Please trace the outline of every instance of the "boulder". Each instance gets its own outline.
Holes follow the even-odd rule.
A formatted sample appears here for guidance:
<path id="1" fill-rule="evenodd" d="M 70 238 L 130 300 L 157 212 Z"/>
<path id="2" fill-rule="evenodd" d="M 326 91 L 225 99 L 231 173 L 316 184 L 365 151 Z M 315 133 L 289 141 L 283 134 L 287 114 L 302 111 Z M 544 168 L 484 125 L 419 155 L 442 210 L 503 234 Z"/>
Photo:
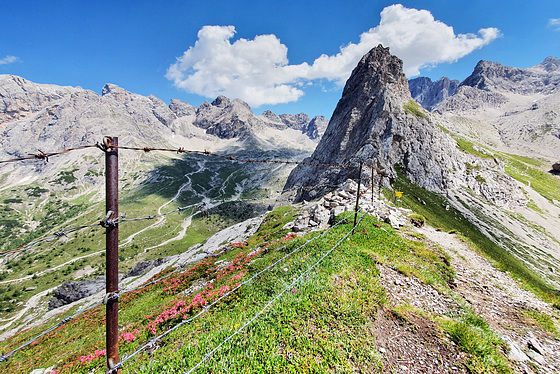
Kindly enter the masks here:
<path id="1" fill-rule="evenodd" d="M 73 280 L 66 281 L 54 291 L 54 296 L 49 301 L 49 310 L 51 310 L 76 301 L 89 296 L 105 288 L 105 276 L 99 276 L 98 278 L 92 279 L 87 279 L 79 281 L 71 281 Z"/>

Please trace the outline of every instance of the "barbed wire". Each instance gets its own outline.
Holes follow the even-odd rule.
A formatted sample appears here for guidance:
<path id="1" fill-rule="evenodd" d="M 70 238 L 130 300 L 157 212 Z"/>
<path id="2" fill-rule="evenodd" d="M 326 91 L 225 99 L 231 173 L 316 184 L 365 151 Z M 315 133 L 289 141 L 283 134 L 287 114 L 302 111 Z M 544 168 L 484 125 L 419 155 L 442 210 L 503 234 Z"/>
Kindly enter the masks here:
<path id="1" fill-rule="evenodd" d="M 56 152 L 44 152 L 39 149 L 39 153 L 35 154 L 29 154 L 29 156 L 19 158 L 15 158 L 6 160 L 1 160 L 0 163 L 7 163 L 26 160 L 33 159 L 44 160 L 48 163 L 48 158 L 53 156 L 62 154 L 73 151 L 85 149 L 90 148 L 98 148 L 102 149 L 102 146 L 98 143 L 94 144 L 90 144 L 66 149 L 62 151 Z"/>
<path id="2" fill-rule="evenodd" d="M 323 167 L 353 168 L 358 167 L 360 163 L 345 163 L 341 164 L 329 163 L 316 163 L 307 161 L 285 160 L 263 159 L 241 158 L 216 153 L 206 150 L 202 151 L 198 150 L 189 150 L 182 147 L 173 149 L 171 148 L 144 147 L 118 146 L 107 145 L 105 142 L 101 143 L 97 142 L 96 144 L 91 144 L 70 148 L 56 152 L 45 152 L 41 150 L 36 154 L 30 154 L 26 157 L 16 158 L 5 160 L 0 160 L 0 164 L 27 160 L 31 159 L 35 159 L 48 161 L 49 157 L 62 154 L 73 151 L 90 148 L 97 148 L 105 152 L 109 149 L 118 149 L 138 151 L 142 151 L 146 153 L 153 151 L 170 152 L 181 154 L 194 154 L 218 157 L 232 161 L 243 162 L 268 163 L 280 164 L 305 165 Z M 373 165 L 363 162 L 367 167 L 373 167 Z"/>
<path id="3" fill-rule="evenodd" d="M 308 240 L 303 244 L 293 250 L 255 274 L 250 278 L 238 284 L 237 286 L 226 292 L 211 303 L 205 306 L 202 310 L 192 317 L 188 319 L 185 319 L 176 325 L 159 335 L 151 339 L 145 344 L 129 355 L 123 356 L 122 360 L 113 367 L 107 371 L 107 374 L 114 373 L 119 369 L 127 362 L 143 351 L 154 346 L 156 342 L 160 340 L 183 325 L 190 323 L 204 314 L 212 307 L 222 300 L 230 295 L 246 284 L 252 281 L 266 271 L 268 271 L 279 263 L 309 244 L 315 240 L 326 235 L 330 230 L 346 221 L 351 216 L 349 215 L 324 231 L 319 235 L 315 236 Z"/>
<path id="4" fill-rule="evenodd" d="M 349 237 L 362 220 L 366 214 L 363 213 L 356 225 L 330 249 L 324 253 L 322 257 L 298 276 L 293 282 L 288 285 L 279 293 L 273 298 L 242 326 L 223 340 L 222 342 L 204 356 L 195 366 L 188 370 L 185 374 L 190 374 L 206 361 L 218 350 L 230 340 L 238 334 L 254 321 L 277 300 L 285 293 L 303 279 L 303 277 L 316 267 L 320 263 L 331 253 L 345 240 Z"/>
<path id="5" fill-rule="evenodd" d="M 313 163 L 305 161 L 282 160 L 264 159 L 239 158 L 232 156 L 223 155 L 205 150 L 204 151 L 194 150 L 188 150 L 184 148 L 173 149 L 167 148 L 137 147 L 121 146 L 117 146 L 112 148 L 140 151 L 147 153 L 153 151 L 174 152 L 178 154 L 184 153 L 187 154 L 197 154 L 218 157 L 233 161 L 242 162 L 269 163 L 281 164 L 306 165 L 325 167 L 344 167 L 348 168 L 358 166 L 354 164 L 342 164 L 320 163 Z"/>
<path id="6" fill-rule="evenodd" d="M 7 353 L 0 356 L 0 362 L 5 362 L 12 355 L 22 349 L 28 346 L 39 339 L 43 336 L 51 332 L 74 319 L 82 314 L 103 304 L 101 301 L 84 309 L 79 311 L 72 315 L 64 318 L 46 330 L 45 330 L 18 347 L 11 351 Z"/>

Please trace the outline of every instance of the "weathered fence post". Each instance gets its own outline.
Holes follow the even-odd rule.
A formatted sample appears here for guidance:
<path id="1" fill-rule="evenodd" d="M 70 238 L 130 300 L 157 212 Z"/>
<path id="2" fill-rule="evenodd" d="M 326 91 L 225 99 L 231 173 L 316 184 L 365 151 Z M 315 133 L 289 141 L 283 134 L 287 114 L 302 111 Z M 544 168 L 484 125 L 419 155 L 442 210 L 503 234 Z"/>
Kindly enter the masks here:
<path id="1" fill-rule="evenodd" d="M 118 137 L 106 137 L 106 194 L 106 294 L 106 343 L 107 365 L 108 369 L 112 370 L 119 361 L 118 342 L 118 310 L 119 304 L 118 297 L 113 297 L 118 291 L 118 223 L 114 221 L 118 218 Z M 121 373 L 119 368 L 116 373 Z"/>
<path id="2" fill-rule="evenodd" d="M 371 193 L 372 205 L 374 201 L 374 170 L 373 161 L 372 159 L 371 170 Z"/>
<path id="3" fill-rule="evenodd" d="M 354 232 L 357 222 L 357 215 L 359 207 L 360 187 L 361 187 L 362 171 L 363 163 L 360 163 L 359 170 L 359 177 L 358 182 L 357 193 L 355 209 L 354 223 L 352 231 L 352 236 L 354 233 Z"/>

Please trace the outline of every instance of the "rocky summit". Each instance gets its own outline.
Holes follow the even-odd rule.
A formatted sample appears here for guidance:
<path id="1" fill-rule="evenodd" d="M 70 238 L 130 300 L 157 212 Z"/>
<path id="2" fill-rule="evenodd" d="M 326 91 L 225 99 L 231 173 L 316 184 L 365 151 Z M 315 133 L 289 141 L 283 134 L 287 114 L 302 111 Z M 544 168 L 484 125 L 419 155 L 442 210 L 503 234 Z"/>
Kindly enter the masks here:
<path id="1" fill-rule="evenodd" d="M 308 200 L 321 196 L 349 178 L 358 178 L 358 163 L 367 163 L 376 167 L 375 174 L 382 170 L 387 177 L 383 183 L 387 184 L 396 177 L 396 169 L 399 165 L 403 173 L 414 183 L 429 190 L 442 193 L 458 189 L 459 185 L 464 185 L 499 205 L 504 205 L 511 201 L 507 196 L 515 196 L 515 201 L 523 202 L 524 198 L 511 179 L 501 173 L 502 166 L 498 161 L 478 159 L 457 149 L 457 143 L 434 122 L 429 113 L 421 108 L 411 97 L 407 80 L 402 70 L 402 60 L 390 54 L 389 49 L 379 45 L 363 57 L 347 82 L 340 100 L 325 132 L 314 153 L 306 161 L 312 164 L 343 164 L 349 166 L 336 168 L 311 165 L 300 165 L 291 172 L 284 190 L 295 191 L 295 201 Z M 467 164 L 474 165 L 492 182 L 482 184 L 481 180 L 467 171 Z M 366 167 L 365 174 L 372 172 Z"/>

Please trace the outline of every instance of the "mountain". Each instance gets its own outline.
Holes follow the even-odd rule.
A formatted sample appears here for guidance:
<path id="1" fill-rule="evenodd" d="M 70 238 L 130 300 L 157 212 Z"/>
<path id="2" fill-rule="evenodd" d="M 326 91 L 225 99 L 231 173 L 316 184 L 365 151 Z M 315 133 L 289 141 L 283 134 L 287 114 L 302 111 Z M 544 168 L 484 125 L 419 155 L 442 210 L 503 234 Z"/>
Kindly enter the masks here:
<path id="1" fill-rule="evenodd" d="M 511 154 L 514 139 L 503 137 L 503 152 L 484 144 L 482 137 L 469 140 L 462 135 L 469 129 L 486 126 L 472 106 L 464 117 L 451 112 L 430 113 L 413 101 L 401 61 L 380 44 L 363 57 L 354 70 L 330 121 L 302 114 L 278 115 L 268 111 L 256 117 L 244 102 L 221 97 L 196 107 L 176 99 L 167 104 L 153 96 L 135 95 L 115 85 L 105 85 L 101 96 L 80 88 L 37 85 L 17 77 L 2 76 L 2 157 L 25 155 L 44 145 L 46 151 L 97 141 L 104 135 L 119 135 L 121 145 L 187 146 L 199 149 L 224 149 L 242 157 L 279 158 L 300 156 L 317 139 L 325 125 L 327 129 L 307 162 L 340 166 L 299 165 L 290 173 L 284 189 L 291 201 L 313 200 L 263 213 L 274 204 L 274 189 L 285 181 L 286 165 L 246 162 L 197 154 L 159 155 L 155 152 L 122 152 L 119 206 L 121 215 L 119 248 L 120 294 L 119 344 L 125 366 L 129 371 L 180 372 L 203 365 L 205 371 L 296 372 L 312 367 L 318 371 L 409 372 L 558 372 L 560 365 L 558 342 L 558 310 L 560 306 L 560 232 L 560 183 L 556 174 L 546 172 L 538 159 Z M 7 254 L 0 262 L 0 341 L 5 372 L 94 372 L 105 368 L 103 304 L 104 290 L 75 302 L 98 289 L 91 281 L 60 283 L 69 279 L 96 278 L 104 273 L 104 231 L 98 223 L 105 210 L 99 196 L 103 154 L 70 152 L 50 159 L 0 165 L 1 249 L 10 249 L 50 234 L 51 238 L 21 252 Z M 505 106 L 523 101 L 527 95 L 540 95 L 538 102 L 497 116 L 539 142 L 554 130 L 544 126 L 541 134 L 519 123 L 538 117 L 551 122 L 557 109 L 554 92 L 536 88 L 527 94 L 505 90 L 513 84 L 482 69 L 474 87 L 462 86 L 472 97 L 505 98 Z M 361 176 L 367 195 L 357 193 L 358 163 L 367 162 Z M 547 75 L 558 67 L 554 59 L 536 69 Z M 54 292 L 55 298 L 48 312 L 45 298 Z M 366 215 L 352 213 L 358 200 Z M 81 314 L 64 317 L 90 306 Z M 350 218 L 360 217 L 355 228 Z"/>
<path id="2" fill-rule="evenodd" d="M 362 177 L 364 184 L 381 183 L 386 187 L 400 191 L 411 183 L 424 189 L 409 191 L 419 201 L 438 200 L 438 204 L 452 208 L 473 225 L 469 230 L 479 230 L 505 251 L 516 258 L 556 287 L 560 287 L 560 277 L 552 269 L 560 265 L 560 234 L 553 228 L 560 223 L 560 196 L 555 192 L 560 183 L 537 166 L 541 162 L 517 158 L 509 153 L 500 153 L 467 140 L 448 126 L 452 119 L 458 126 L 472 120 L 454 115 L 450 118 L 424 111 L 411 97 L 407 81 L 402 71 L 402 61 L 389 53 L 389 49 L 379 45 L 363 57 L 347 82 L 340 100 L 333 114 L 326 131 L 313 154 L 304 161 L 312 164 L 299 165 L 291 172 L 284 188 L 287 201 L 297 201 L 317 199 L 336 188 L 349 178 L 358 179 L 358 163 L 364 162 L 370 165 L 363 168 Z M 332 168 L 313 164 L 347 164 L 347 167 Z M 442 196 L 441 200 L 428 193 L 433 192 Z M 384 177 L 380 182 L 377 175 L 380 171 Z M 486 91 L 464 85 L 471 90 Z M 528 219 L 534 221 L 533 226 L 527 224 Z M 537 190 L 530 188 L 533 180 Z"/>
<path id="3" fill-rule="evenodd" d="M 555 162 L 557 150 L 560 145 L 560 120 L 559 116 L 560 98 L 560 59 L 548 56 L 543 62 L 527 69 L 505 66 L 497 62 L 481 61 L 477 64 L 472 74 L 463 81 L 455 93 L 434 107 L 434 112 L 442 115 L 441 123 L 450 130 L 463 136 L 500 150 L 527 156 L 537 155 L 551 162 Z M 470 121 L 465 122 L 464 117 Z"/>
<path id="4" fill-rule="evenodd" d="M 259 116 L 255 115 L 247 104 L 240 100 L 231 100 L 223 96 L 216 98 L 212 103 L 206 102 L 197 107 L 175 99 L 168 105 L 153 95 L 147 97 L 129 92 L 113 84 L 106 84 L 102 90 L 102 95 L 77 87 L 64 87 L 34 83 L 17 76 L 0 75 L 0 130 L 2 137 L 0 148 L 0 159 L 25 157 L 40 150 L 50 152 L 102 141 L 104 136 L 119 136 L 121 145 L 136 146 L 150 146 L 214 151 L 229 149 L 242 149 L 248 146 L 260 149 L 277 149 L 281 148 L 307 152 L 315 146 L 326 122 L 323 117 L 310 118 L 305 114 L 283 114 L 277 116 L 271 112 Z M 34 179 L 40 176 L 48 179 L 59 173 L 61 168 L 69 168 L 73 163 L 78 165 L 76 175 L 83 177 L 87 172 L 86 164 L 77 162 L 76 156 L 72 155 L 63 159 L 52 157 L 49 163 L 21 170 L 16 174 L 13 165 L 3 165 L 1 171 L 7 184 L 16 183 L 24 176 Z M 123 156 L 123 162 L 137 160 L 139 156 L 129 153 Z"/>
<path id="5" fill-rule="evenodd" d="M 316 186 L 316 189 L 301 190 L 295 200 L 308 200 L 321 195 L 347 179 L 357 177 L 357 163 L 368 162 L 384 170 L 390 179 L 396 179 L 396 165 L 400 165 L 403 173 L 414 183 L 429 190 L 443 193 L 456 189 L 463 183 L 500 205 L 509 204 L 501 196 L 506 193 L 520 201 L 524 200 L 519 190 L 513 187 L 512 181 L 501 176 L 496 163 L 485 160 L 478 160 L 459 151 L 454 140 L 447 134 L 412 100 L 406 78 L 402 71 L 402 61 L 389 53 L 389 49 L 379 45 L 363 57 L 347 82 L 340 100 L 324 134 L 312 155 L 305 161 L 317 164 L 354 164 L 354 167 L 342 168 L 336 172 L 320 166 L 300 165 L 293 170 L 286 183 L 285 189 Z M 494 183 L 477 183 L 475 176 L 469 176 L 465 164 L 476 164 Z"/>
<path id="6" fill-rule="evenodd" d="M 464 112 L 470 109 L 479 109 L 483 107 L 498 107 L 508 102 L 508 98 L 503 95 L 504 93 L 517 94 L 526 96 L 535 94 L 548 95 L 558 92 L 558 86 L 560 82 L 560 59 L 549 56 L 543 62 L 527 69 L 505 66 L 499 63 L 482 60 L 475 66 L 473 73 L 462 82 L 444 77 L 434 82 L 429 77 L 420 77 L 409 80 L 409 86 L 412 97 L 426 109 L 431 110 L 439 104 L 448 101 L 448 102 L 438 107 L 438 111 L 447 111 Z M 452 96 L 458 91 L 457 97 L 447 101 L 447 98 Z"/>
<path id="7" fill-rule="evenodd" d="M 435 82 L 427 77 L 419 77 L 409 80 L 408 83 L 412 98 L 425 108 L 429 110 L 434 106 L 445 100 L 448 97 L 454 94 L 458 87 L 460 82 L 457 80 L 451 80 L 447 77 L 443 77 Z"/>

